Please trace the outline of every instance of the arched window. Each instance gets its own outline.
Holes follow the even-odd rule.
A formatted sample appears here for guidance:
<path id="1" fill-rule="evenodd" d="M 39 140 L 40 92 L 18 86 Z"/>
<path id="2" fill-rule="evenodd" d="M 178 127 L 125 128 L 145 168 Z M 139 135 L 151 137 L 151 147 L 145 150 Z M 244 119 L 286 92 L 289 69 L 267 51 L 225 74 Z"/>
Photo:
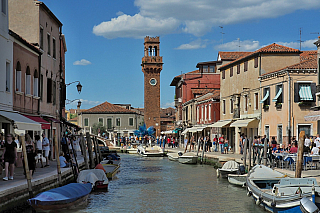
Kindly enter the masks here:
<path id="1" fill-rule="evenodd" d="M 157 50 L 158 52 L 157 47 L 157 46 L 154 46 L 154 56 L 157 56 Z"/>
<path id="2" fill-rule="evenodd" d="M 16 70 L 15 75 L 16 73 L 15 78 L 15 90 L 21 92 L 21 65 L 19 61 L 17 63 Z"/>
<path id="3" fill-rule="evenodd" d="M 31 94 L 31 75 L 29 66 L 27 66 L 26 73 L 26 82 L 25 80 L 26 89 L 25 87 L 26 91 L 25 89 L 26 94 Z"/>
<path id="4" fill-rule="evenodd" d="M 38 97 L 38 90 L 39 80 L 39 76 L 36 68 L 34 72 L 33 87 L 33 96 Z"/>

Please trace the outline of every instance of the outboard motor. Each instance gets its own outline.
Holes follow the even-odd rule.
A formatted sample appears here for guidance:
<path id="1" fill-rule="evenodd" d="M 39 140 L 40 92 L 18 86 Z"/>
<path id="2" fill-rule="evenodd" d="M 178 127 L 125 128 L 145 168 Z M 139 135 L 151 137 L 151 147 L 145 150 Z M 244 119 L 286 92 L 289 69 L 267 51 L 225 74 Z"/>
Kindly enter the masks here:
<path id="1" fill-rule="evenodd" d="M 320 211 L 315 204 L 316 203 L 314 203 L 307 198 L 305 197 L 303 197 L 300 201 L 300 208 L 303 213 L 319 213 Z"/>
<path id="2" fill-rule="evenodd" d="M 179 156 L 182 156 L 183 154 L 180 150 L 178 153 Z"/>
<path id="3" fill-rule="evenodd" d="M 239 170 L 240 170 L 240 174 L 245 174 L 245 169 L 244 165 L 240 165 Z"/>

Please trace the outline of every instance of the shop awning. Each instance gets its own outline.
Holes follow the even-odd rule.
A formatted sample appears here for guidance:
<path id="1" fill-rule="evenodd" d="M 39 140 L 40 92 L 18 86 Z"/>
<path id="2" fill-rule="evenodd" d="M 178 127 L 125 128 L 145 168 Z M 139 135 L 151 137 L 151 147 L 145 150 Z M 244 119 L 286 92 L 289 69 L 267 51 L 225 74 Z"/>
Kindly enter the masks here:
<path id="1" fill-rule="evenodd" d="M 230 127 L 248 127 L 249 125 L 253 127 L 258 124 L 258 120 L 254 118 L 253 119 L 249 119 L 237 120 L 230 125 Z"/>
<path id="2" fill-rule="evenodd" d="M 320 120 L 320 111 L 311 111 L 308 115 L 304 116 L 306 122 L 307 121 L 316 121 Z"/>
<path id="3" fill-rule="evenodd" d="M 299 92 L 300 100 L 303 101 L 312 101 L 313 99 L 313 97 L 311 91 L 311 87 L 310 85 L 302 84 L 303 85 L 299 85 Z"/>
<path id="4" fill-rule="evenodd" d="M 41 124 L 30 119 L 16 112 L 0 111 L 0 116 L 1 116 L 12 122 L 16 125 L 18 130 L 26 130 L 41 131 Z"/>
<path id="5" fill-rule="evenodd" d="M 220 120 L 216 122 L 215 123 L 208 126 L 209 127 L 216 127 L 221 128 L 227 125 L 233 121 L 231 120 Z"/>
<path id="6" fill-rule="evenodd" d="M 277 100 L 281 94 L 282 92 L 282 87 L 281 87 L 276 95 L 272 100 L 273 102 L 277 102 Z"/>
<path id="7" fill-rule="evenodd" d="M 190 128 L 188 132 L 192 132 L 193 133 L 198 131 L 198 128 L 197 127 L 194 127 Z"/>
<path id="8" fill-rule="evenodd" d="M 204 131 L 203 130 L 205 127 L 206 129 L 206 126 L 202 126 L 200 127 L 196 127 L 198 132 Z"/>
<path id="9" fill-rule="evenodd" d="M 267 99 L 269 96 L 269 91 L 268 89 L 264 97 L 260 102 L 261 103 L 263 103 L 266 99 L 267 101 Z"/>
<path id="10" fill-rule="evenodd" d="M 22 115 L 32 120 L 41 124 L 41 128 L 44 129 L 50 129 L 51 126 L 50 123 L 49 123 L 45 120 L 38 116 L 24 115 Z"/>
<path id="11" fill-rule="evenodd" d="M 186 128 L 181 134 L 181 135 L 185 135 L 188 131 L 190 128 Z"/>
<path id="12" fill-rule="evenodd" d="M 51 122 L 51 121 L 55 123 L 62 123 L 60 121 L 56 119 L 51 117 L 45 116 L 42 115 L 43 118 Z"/>

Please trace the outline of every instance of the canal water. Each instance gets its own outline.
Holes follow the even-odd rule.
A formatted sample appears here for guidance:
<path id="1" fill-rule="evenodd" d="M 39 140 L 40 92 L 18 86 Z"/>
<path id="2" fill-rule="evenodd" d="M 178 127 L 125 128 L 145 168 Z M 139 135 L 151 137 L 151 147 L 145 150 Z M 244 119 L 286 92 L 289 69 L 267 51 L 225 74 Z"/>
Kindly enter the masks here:
<path id="1" fill-rule="evenodd" d="M 82 208 L 67 212 L 70 213 L 77 212 L 81 213 L 112 212 L 151 212 L 155 213 L 160 212 L 238 212 L 266 212 L 261 208 L 256 206 L 252 199 L 246 195 L 246 189 L 229 184 L 226 179 L 217 179 L 215 170 L 212 166 L 204 165 L 187 165 L 176 162 L 170 161 L 166 158 L 149 158 L 141 157 L 137 155 L 121 154 L 121 164 L 120 171 L 114 180 L 109 182 L 109 192 L 91 193 L 89 196 L 87 205 Z"/>

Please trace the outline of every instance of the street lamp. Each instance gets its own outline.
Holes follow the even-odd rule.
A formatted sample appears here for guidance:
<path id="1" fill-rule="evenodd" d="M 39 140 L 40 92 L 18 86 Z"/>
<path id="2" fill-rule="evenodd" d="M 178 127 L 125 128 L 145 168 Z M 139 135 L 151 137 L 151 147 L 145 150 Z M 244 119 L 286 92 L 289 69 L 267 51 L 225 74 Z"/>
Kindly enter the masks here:
<path id="1" fill-rule="evenodd" d="M 81 85 L 80 81 L 76 81 L 66 84 L 65 85 L 66 87 L 74 83 L 78 82 L 77 87 L 76 85 L 78 93 L 80 94 L 82 89 L 82 85 Z"/>

